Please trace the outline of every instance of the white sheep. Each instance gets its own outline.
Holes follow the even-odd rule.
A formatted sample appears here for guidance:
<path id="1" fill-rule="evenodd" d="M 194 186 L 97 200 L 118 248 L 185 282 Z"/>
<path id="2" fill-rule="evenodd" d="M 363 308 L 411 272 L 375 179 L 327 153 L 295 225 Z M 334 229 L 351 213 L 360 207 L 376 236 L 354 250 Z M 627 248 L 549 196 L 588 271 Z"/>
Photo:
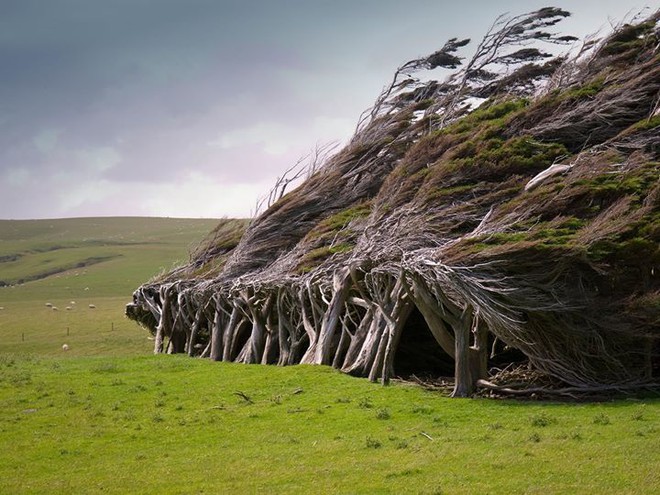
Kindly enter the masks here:
<path id="1" fill-rule="evenodd" d="M 89 304 L 89 308 L 91 309 L 95 309 L 97 307 L 93 304 Z"/>
<path id="2" fill-rule="evenodd" d="M 69 306 L 68 305 L 65 309 L 66 311 L 70 311 L 72 308 Z"/>
<path id="3" fill-rule="evenodd" d="M 48 302 L 45 305 L 46 307 L 51 308 L 53 307 L 52 303 Z"/>
<path id="4" fill-rule="evenodd" d="M 69 349 L 69 348 L 68 344 L 63 344 L 62 346 L 62 350 L 64 351 L 68 351 Z"/>
<path id="5" fill-rule="evenodd" d="M 54 311 L 59 311 L 59 310 L 56 306 L 52 306 L 51 309 Z"/>

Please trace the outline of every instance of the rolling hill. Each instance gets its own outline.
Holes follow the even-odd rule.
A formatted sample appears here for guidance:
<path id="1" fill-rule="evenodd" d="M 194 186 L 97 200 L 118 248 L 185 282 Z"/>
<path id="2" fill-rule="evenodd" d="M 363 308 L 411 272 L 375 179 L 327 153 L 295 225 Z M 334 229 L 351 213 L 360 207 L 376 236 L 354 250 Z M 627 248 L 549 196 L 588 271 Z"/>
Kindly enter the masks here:
<path id="1" fill-rule="evenodd" d="M 113 353 L 121 347 L 131 353 L 145 352 L 146 336 L 123 317 L 123 310 L 137 284 L 188 259 L 189 255 L 210 230 L 218 225 L 218 219 L 149 218 L 143 217 L 107 217 L 34 220 L 0 220 L 0 308 L 1 352 L 25 352 L 47 354 L 59 352 L 65 336 L 71 347 L 71 355 Z M 53 333 L 63 337 L 53 345 Z M 98 332 L 108 331 L 108 335 L 99 336 Z M 47 303 L 60 310 L 54 311 Z"/>

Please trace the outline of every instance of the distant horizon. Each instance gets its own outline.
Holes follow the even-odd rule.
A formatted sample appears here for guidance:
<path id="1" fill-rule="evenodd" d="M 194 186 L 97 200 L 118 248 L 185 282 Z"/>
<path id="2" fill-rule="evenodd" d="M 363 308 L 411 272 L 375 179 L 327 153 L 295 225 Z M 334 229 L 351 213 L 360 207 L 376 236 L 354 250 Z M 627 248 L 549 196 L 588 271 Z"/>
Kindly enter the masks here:
<path id="1" fill-rule="evenodd" d="M 351 138 L 361 113 L 370 107 L 400 64 L 439 49 L 449 37 L 473 38 L 464 55 L 468 56 L 501 12 L 517 15 L 548 6 L 545 0 L 509 0 L 495 4 L 483 0 L 457 5 L 435 0 L 362 0 L 358 2 L 201 0 L 192 3 L 181 0 L 131 1 L 25 0 L 4 6 L 0 26 L 0 63 L 4 67 L 0 92 L 0 216 L 14 220 L 114 217 L 196 218 L 251 218 L 259 197 L 266 196 L 280 174 L 325 143 L 345 144 Z M 645 4 L 615 0 L 561 1 L 553 4 L 574 14 L 557 25 L 555 30 L 581 37 L 605 29 L 642 10 Z"/>

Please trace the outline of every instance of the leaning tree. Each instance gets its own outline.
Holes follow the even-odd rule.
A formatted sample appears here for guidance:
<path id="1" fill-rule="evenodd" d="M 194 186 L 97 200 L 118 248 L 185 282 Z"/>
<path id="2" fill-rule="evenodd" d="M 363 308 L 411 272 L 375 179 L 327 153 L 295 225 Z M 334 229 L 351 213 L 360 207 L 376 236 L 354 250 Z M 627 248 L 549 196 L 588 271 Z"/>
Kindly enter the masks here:
<path id="1" fill-rule="evenodd" d="M 660 82 L 658 11 L 643 21 L 620 25 L 604 40 L 585 42 L 574 57 L 552 56 L 551 48 L 575 42 L 575 37 L 558 35 L 552 28 L 569 13 L 554 7 L 523 15 L 499 18 L 470 55 L 469 40 L 453 38 L 431 55 L 402 64 L 369 111 L 363 113 L 351 142 L 331 156 L 319 155 L 303 184 L 285 194 L 290 179 L 280 178 L 263 212 L 250 222 L 224 221 L 193 254 L 189 263 L 138 287 L 126 313 L 154 333 L 154 352 L 182 353 L 225 361 L 285 365 L 304 363 L 329 365 L 355 375 L 385 382 L 415 364 L 432 361 L 450 364 L 455 380 L 453 396 L 470 396 L 478 387 L 510 393 L 536 393 L 540 388 L 503 383 L 502 363 L 524 361 L 529 369 L 563 383 L 558 393 L 657 387 L 660 298 L 658 279 L 660 224 L 658 142 Z M 439 68 L 450 72 L 441 82 L 428 75 Z"/>

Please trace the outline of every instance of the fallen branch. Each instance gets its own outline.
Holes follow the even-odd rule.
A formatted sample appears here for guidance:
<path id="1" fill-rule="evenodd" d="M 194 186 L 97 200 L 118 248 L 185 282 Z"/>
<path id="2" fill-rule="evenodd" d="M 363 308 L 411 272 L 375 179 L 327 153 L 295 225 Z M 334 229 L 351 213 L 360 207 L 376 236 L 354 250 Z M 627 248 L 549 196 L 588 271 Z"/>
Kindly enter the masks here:
<path id="1" fill-rule="evenodd" d="M 596 386 L 574 387 L 568 387 L 557 389 L 546 387 L 513 388 L 509 385 L 497 385 L 484 379 L 481 379 L 476 382 L 477 387 L 485 388 L 499 393 L 513 395 L 522 396 L 536 394 L 567 396 L 576 399 L 579 397 L 575 394 L 583 395 L 602 392 L 628 392 L 646 390 L 653 390 L 657 391 L 660 384 L 656 383 L 643 383 L 625 384 Z"/>

